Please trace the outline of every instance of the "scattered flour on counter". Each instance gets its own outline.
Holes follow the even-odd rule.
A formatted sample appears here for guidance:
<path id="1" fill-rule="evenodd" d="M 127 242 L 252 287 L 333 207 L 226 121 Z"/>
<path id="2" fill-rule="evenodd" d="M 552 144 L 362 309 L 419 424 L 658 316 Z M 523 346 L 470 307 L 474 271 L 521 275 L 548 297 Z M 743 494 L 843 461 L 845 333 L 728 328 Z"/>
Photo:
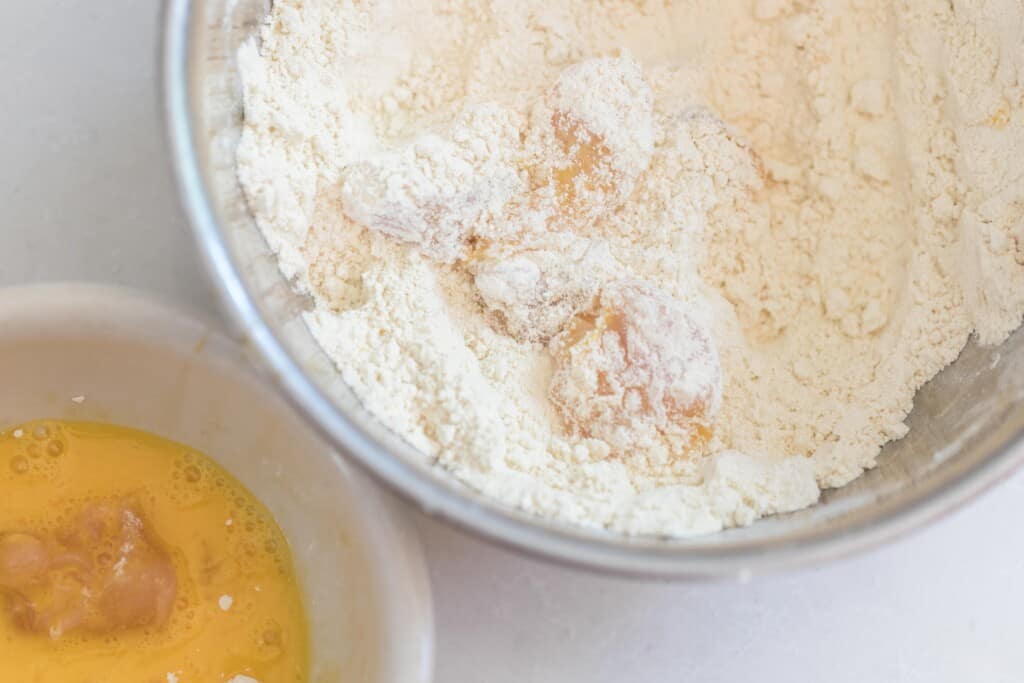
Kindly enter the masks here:
<path id="1" fill-rule="evenodd" d="M 505 503 L 561 521 L 637 534 L 687 535 L 710 532 L 813 504 L 823 487 L 841 486 L 872 466 L 883 443 L 903 436 L 915 391 L 956 357 L 973 331 L 983 343 L 997 343 L 1020 324 L 1024 298 L 1024 8 L 1016 0 L 846 0 L 810 4 L 784 0 L 642 2 L 635 0 L 459 0 L 413 1 L 277 0 L 259 38 L 238 53 L 244 88 L 245 123 L 237 169 L 256 218 L 286 275 L 316 300 L 307 325 L 369 410 L 454 477 Z M 652 417 L 653 438 L 629 442 L 614 418 L 601 430 L 565 422 L 565 400 L 552 402 L 552 379 L 573 390 L 606 382 L 559 369 L 550 349 L 559 347 L 609 283 L 640 280 L 686 308 L 696 340 L 708 330 L 722 368 L 720 378 L 664 363 L 672 378 L 703 377 L 711 422 L 674 432 Z M 650 418 L 648 396 L 626 387 L 622 410 Z M 704 400 L 678 410 L 690 421 Z"/>

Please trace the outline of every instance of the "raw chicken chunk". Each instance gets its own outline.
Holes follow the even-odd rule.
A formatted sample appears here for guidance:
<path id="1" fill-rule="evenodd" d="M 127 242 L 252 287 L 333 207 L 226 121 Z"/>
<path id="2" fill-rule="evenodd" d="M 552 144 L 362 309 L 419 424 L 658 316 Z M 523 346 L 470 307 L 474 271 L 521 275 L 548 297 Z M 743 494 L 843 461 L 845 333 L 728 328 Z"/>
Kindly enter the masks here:
<path id="1" fill-rule="evenodd" d="M 659 435 L 670 437 L 675 452 L 689 452 L 702 446 L 711 436 L 712 422 L 721 402 L 722 376 L 718 356 L 708 331 L 691 316 L 683 303 L 642 280 L 621 280 L 605 286 L 593 306 L 577 315 L 563 332 L 551 340 L 551 348 L 556 364 L 549 395 L 569 427 L 576 433 L 606 441 L 627 456 L 630 448 Z"/>
<path id="2" fill-rule="evenodd" d="M 177 590 L 176 574 L 170 558 L 147 528 L 137 507 L 123 502 L 103 502 L 88 505 L 68 527 L 52 535 L 16 532 L 0 534 L 0 592 L 6 594 L 8 608 L 15 624 L 26 630 L 46 633 L 53 639 L 76 630 L 102 634 L 135 627 L 160 627 L 169 618 Z"/>

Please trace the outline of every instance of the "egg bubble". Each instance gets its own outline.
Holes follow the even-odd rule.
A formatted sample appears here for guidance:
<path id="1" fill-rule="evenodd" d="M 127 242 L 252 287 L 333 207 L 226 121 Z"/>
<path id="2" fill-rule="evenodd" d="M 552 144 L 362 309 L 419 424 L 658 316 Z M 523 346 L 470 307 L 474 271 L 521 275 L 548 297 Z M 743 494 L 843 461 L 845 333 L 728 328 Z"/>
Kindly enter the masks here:
<path id="1" fill-rule="evenodd" d="M 281 636 L 280 629 L 275 626 L 271 626 L 264 629 L 260 635 L 260 640 L 263 645 L 272 647 L 281 645 Z"/>
<path id="2" fill-rule="evenodd" d="M 27 445 L 26 451 L 31 458 L 38 458 L 41 456 L 42 452 L 38 444 L 33 444 Z"/>
<path id="3" fill-rule="evenodd" d="M 50 435 L 50 429 L 45 425 L 38 425 L 33 429 L 32 433 L 33 437 L 38 441 L 42 441 L 48 439 Z"/>
<path id="4" fill-rule="evenodd" d="M 184 470 L 185 478 L 188 483 L 196 483 L 200 481 L 202 477 L 202 472 L 196 465 L 189 465 Z"/>
<path id="5" fill-rule="evenodd" d="M 59 440 L 52 440 L 48 442 L 46 450 L 48 455 L 52 457 L 58 457 L 64 453 L 65 447 L 64 443 Z"/>
<path id="6" fill-rule="evenodd" d="M 23 474 L 28 472 L 30 465 L 28 459 L 24 456 L 18 455 L 10 459 L 10 469 L 16 474 Z"/>

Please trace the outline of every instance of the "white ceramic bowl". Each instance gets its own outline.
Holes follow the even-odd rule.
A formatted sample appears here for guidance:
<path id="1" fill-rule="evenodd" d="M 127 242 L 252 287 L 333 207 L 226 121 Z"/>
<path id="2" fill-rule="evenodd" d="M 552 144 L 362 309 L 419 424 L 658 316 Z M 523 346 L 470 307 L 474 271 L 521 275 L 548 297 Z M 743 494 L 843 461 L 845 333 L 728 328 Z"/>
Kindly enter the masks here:
<path id="1" fill-rule="evenodd" d="M 0 426 L 36 418 L 64 418 L 108 422 L 141 429 L 194 447 L 218 461 L 268 506 L 289 538 L 309 617 L 312 643 L 312 683 L 343 681 L 412 683 L 431 680 L 433 629 L 429 585 L 418 541 L 399 515 L 366 478 L 341 462 L 250 370 L 237 348 L 208 326 L 129 291 L 91 285 L 61 284 L 0 290 Z"/>

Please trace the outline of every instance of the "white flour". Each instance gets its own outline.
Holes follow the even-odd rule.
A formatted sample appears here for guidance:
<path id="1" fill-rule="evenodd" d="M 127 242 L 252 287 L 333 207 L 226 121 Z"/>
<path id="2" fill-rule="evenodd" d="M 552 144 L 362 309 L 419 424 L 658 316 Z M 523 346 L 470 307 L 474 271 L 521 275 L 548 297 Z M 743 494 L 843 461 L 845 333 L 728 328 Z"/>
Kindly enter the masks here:
<path id="1" fill-rule="evenodd" d="M 683 535 L 713 531 L 814 503 L 821 487 L 842 485 L 872 466 L 882 444 L 902 435 L 915 390 L 956 357 L 973 330 L 986 343 L 997 343 L 1020 323 L 1024 300 L 1024 9 L 1018 0 L 854 0 L 813 3 L 778 0 L 646 2 L 639 0 L 456 0 L 414 1 L 277 0 L 261 39 L 240 51 L 247 123 L 238 153 L 239 174 L 257 219 L 286 274 L 317 301 L 307 324 L 370 411 L 468 485 L 506 502 L 558 520 L 634 533 Z M 577 343 L 578 329 L 620 329 L 614 283 L 642 280 L 655 290 L 632 320 L 656 320 L 663 301 L 680 325 L 637 324 L 620 338 L 643 367 L 629 366 L 605 332 Z"/>

